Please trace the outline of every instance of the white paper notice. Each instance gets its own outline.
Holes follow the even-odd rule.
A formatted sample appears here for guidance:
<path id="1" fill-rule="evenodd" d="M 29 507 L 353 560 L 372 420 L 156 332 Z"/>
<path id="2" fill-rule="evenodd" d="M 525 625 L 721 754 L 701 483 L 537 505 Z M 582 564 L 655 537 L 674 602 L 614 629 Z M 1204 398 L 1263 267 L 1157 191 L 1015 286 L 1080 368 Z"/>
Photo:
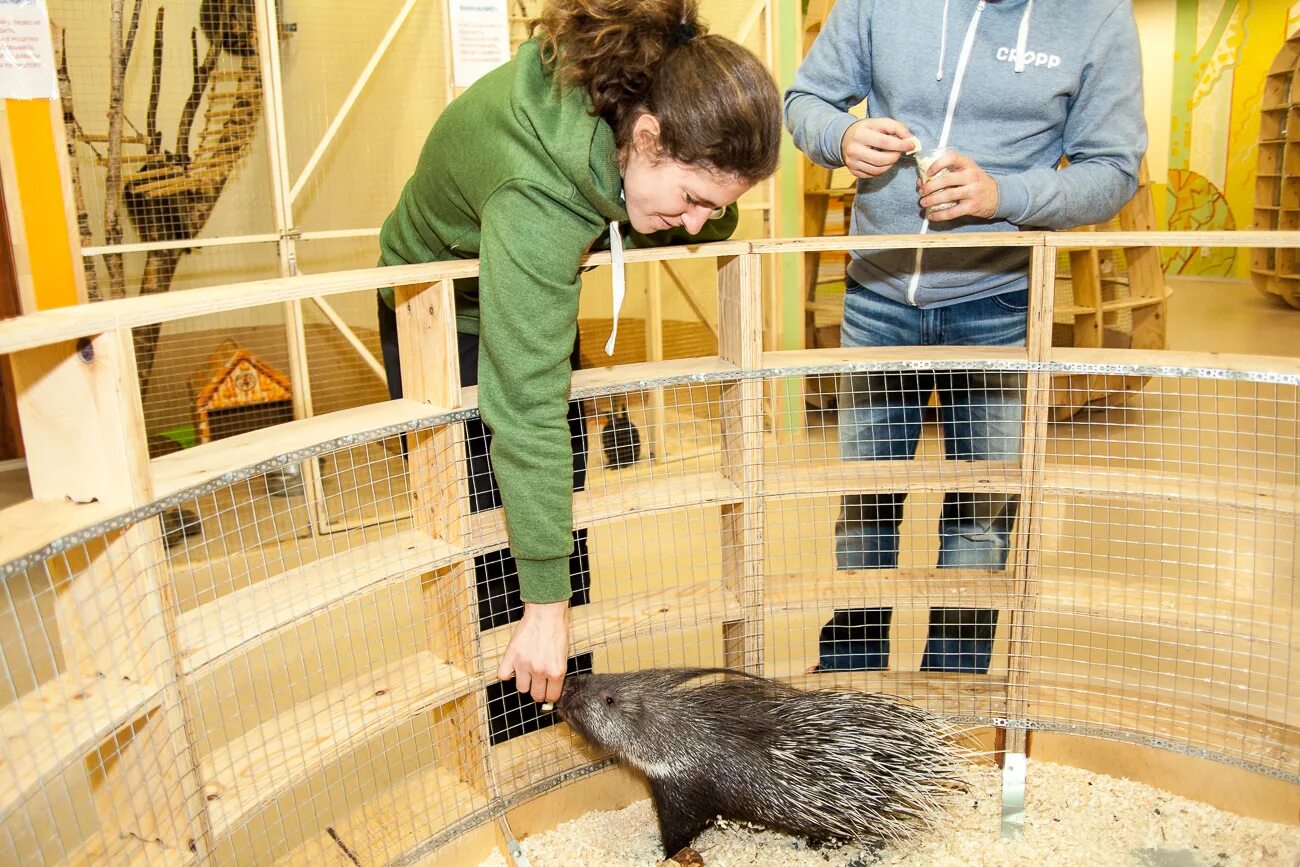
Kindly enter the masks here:
<path id="1" fill-rule="evenodd" d="M 509 26 L 506 0 L 450 0 L 450 15 L 453 61 L 453 80 L 456 87 L 465 88 L 482 76 L 510 59 Z"/>
<path id="2" fill-rule="evenodd" d="M 54 98 L 58 95 L 49 22 L 44 0 L 0 0 L 0 97 L 21 99 Z"/>

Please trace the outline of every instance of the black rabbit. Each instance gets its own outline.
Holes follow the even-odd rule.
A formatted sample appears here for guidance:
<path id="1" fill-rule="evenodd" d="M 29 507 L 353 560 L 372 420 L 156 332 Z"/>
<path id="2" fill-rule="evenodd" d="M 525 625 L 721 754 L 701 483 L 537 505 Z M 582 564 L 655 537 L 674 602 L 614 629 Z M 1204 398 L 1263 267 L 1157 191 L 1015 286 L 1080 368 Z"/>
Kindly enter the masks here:
<path id="1" fill-rule="evenodd" d="M 602 444 L 606 467 L 619 468 L 633 464 L 640 459 L 641 449 L 641 441 L 639 431 L 630 420 L 626 406 L 622 406 L 616 413 L 608 416 L 602 434 Z"/>

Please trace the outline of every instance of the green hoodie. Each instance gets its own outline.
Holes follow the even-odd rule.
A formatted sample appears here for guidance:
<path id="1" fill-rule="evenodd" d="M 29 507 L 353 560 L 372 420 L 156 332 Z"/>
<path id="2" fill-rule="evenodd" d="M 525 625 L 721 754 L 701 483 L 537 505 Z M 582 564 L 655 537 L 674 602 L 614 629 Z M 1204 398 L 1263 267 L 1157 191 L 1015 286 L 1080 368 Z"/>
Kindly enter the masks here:
<path id="1" fill-rule="evenodd" d="M 480 79 L 444 110 L 429 134 L 414 173 L 380 233 L 383 266 L 465 258 L 480 258 L 480 278 L 456 282 L 457 329 L 480 335 L 479 404 L 482 417 L 493 433 L 491 460 L 503 501 L 511 551 L 518 563 L 522 599 L 526 602 L 557 602 L 570 596 L 569 555 L 572 549 L 572 449 L 566 415 L 580 291 L 579 260 L 589 250 L 605 246 L 610 221 L 627 222 L 614 132 L 607 122 L 591 114 L 591 101 L 583 89 L 559 86 L 540 58 L 537 42 L 524 42 L 514 59 Z M 627 234 L 632 246 L 723 240 L 734 231 L 739 215 L 734 205 L 693 237 L 678 229 L 647 235 Z M 381 291 L 391 306 L 392 289 Z"/>

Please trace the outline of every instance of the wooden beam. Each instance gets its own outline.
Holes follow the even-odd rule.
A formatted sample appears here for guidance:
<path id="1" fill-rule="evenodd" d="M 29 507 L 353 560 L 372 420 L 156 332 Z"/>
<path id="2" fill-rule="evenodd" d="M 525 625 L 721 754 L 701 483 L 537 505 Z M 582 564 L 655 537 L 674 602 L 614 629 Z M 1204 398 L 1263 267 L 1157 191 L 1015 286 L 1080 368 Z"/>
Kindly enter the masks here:
<path id="1" fill-rule="evenodd" d="M 982 232 L 978 233 L 964 233 L 893 235 L 824 236 L 770 240 L 757 240 L 750 243 L 750 252 L 761 254 L 776 254 L 822 252 L 846 252 L 858 250 L 961 248 L 997 248 L 1010 247 L 1029 248 L 1043 244 L 1044 232 Z"/>
<path id="2" fill-rule="evenodd" d="M 448 279 L 431 285 L 398 285 L 394 291 L 401 358 L 403 395 L 408 399 L 454 409 L 460 407 L 462 394 L 453 281 Z M 470 530 L 468 474 L 464 424 L 456 423 L 418 432 L 408 438 L 412 518 L 415 530 L 465 553 Z M 472 561 L 467 553 L 443 569 L 429 572 L 422 584 L 425 620 L 430 651 L 466 672 L 477 672 L 481 658 L 478 633 L 475 577 Z M 447 756 L 459 777 L 477 792 L 496 796 L 487 745 L 488 719 L 484 692 L 478 691 L 452 709 L 451 741 Z"/>
<path id="3" fill-rule="evenodd" d="M 762 674 L 764 641 L 763 582 L 764 559 L 763 514 L 763 382 L 755 376 L 724 384 L 720 395 L 722 434 L 722 477 L 738 488 L 739 500 L 723 504 L 721 512 L 722 586 L 739 600 L 741 616 L 723 624 L 724 665 L 757 674 Z M 761 257 L 751 254 L 719 260 L 718 274 L 718 355 L 747 371 L 757 370 L 763 358 Z"/>
<path id="4" fill-rule="evenodd" d="M 1016 598 L 1009 616 L 1000 618 L 997 631 L 1009 636 L 1007 699 L 1004 716 L 1014 722 L 1028 719 L 1027 689 L 1033 645 L 1034 614 L 1041 591 L 1041 540 L 1042 483 L 1047 445 L 1047 427 L 1052 405 L 1051 374 L 1040 369 L 1025 374 L 1024 412 L 1020 445 L 1022 481 L 1017 517 L 1008 559 L 1008 568 L 1014 579 Z M 1050 361 L 1053 349 L 1051 344 L 1057 261 L 1056 250 L 1040 247 L 1031 251 L 1029 278 L 1029 313 L 1027 319 L 1026 343 L 1031 362 Z M 1007 727 L 1005 747 L 1010 753 L 1026 753 L 1028 733 L 1024 728 Z"/>
<path id="5" fill-rule="evenodd" d="M 1263 376 L 1275 374 L 1285 377 L 1300 377 L 1300 358 L 1260 356 L 1206 352 L 1069 348 L 1054 348 L 1053 362 L 1063 365 L 1120 365 L 1149 367 L 1168 370 L 1171 376 L 1186 375 L 1186 369 L 1204 369 L 1214 371 L 1253 373 Z"/>
<path id="6" fill-rule="evenodd" d="M 646 297 L 646 346 L 647 358 L 650 363 L 662 362 L 664 350 L 663 307 L 663 290 L 660 268 L 652 264 L 647 266 Z M 664 392 L 662 388 L 649 389 L 649 414 L 646 446 L 650 458 L 656 462 L 661 462 L 667 457 L 665 436 L 667 428 L 665 411 Z M 668 262 L 660 263 L 665 271 L 670 268 Z M 576 389 L 576 383 L 571 381 L 571 389 Z"/>
<path id="7" fill-rule="evenodd" d="M 1158 231 L 1122 232 L 1097 232 L 1084 235 L 1077 233 L 1046 233 L 1042 242 L 1051 248 L 1104 247 L 1177 247 L 1246 248 L 1267 247 L 1300 248 L 1300 233 L 1293 231 Z"/>
<path id="8" fill-rule="evenodd" d="M 288 191 L 288 201 L 291 205 L 296 202 L 304 186 L 314 171 L 376 69 L 417 3 L 417 0 L 406 0 L 364 67 L 339 109 L 296 180 Z"/>
<path id="9" fill-rule="evenodd" d="M 61 342 L 11 355 L 20 418 L 28 445 L 28 469 L 34 499 L 67 500 L 83 503 L 96 501 L 125 509 L 151 500 L 143 415 L 137 384 L 134 348 L 129 330 L 118 330 L 80 341 Z"/>

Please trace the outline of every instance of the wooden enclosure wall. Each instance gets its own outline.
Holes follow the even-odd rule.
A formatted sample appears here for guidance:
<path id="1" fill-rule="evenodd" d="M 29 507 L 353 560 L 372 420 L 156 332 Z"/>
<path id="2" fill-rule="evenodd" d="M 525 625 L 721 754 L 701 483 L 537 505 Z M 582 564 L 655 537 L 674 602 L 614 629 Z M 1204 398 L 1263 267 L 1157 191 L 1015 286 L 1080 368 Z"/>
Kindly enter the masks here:
<path id="1" fill-rule="evenodd" d="M 715 262 L 719 315 L 718 355 L 576 372 L 574 394 L 590 400 L 633 391 L 714 412 L 700 455 L 590 475 L 575 499 L 575 524 L 594 535 L 592 559 L 610 556 L 602 535 L 631 525 L 622 571 L 655 579 L 591 587 L 591 600 L 572 609 L 573 650 L 612 668 L 642 662 L 728 664 L 802 683 L 836 684 L 901 694 L 948 716 L 1005 727 L 1008 750 L 1023 750 L 1026 730 L 1055 729 L 1156 745 L 1266 773 L 1295 787 L 1300 778 L 1300 660 L 1289 585 L 1276 572 L 1293 560 L 1300 482 L 1292 453 L 1300 360 L 1050 347 L 1053 273 L 1059 250 L 1075 247 L 1300 246 L 1294 233 L 1012 235 L 805 239 L 628 252 L 630 262 L 691 259 Z M 0 568 L 8 590 L 0 720 L 12 763 L 0 767 L 0 859 L 29 863 L 266 863 L 457 863 L 457 846 L 484 845 L 524 804 L 603 766 L 555 727 L 495 740 L 490 688 L 511 629 L 476 624 L 475 561 L 506 543 L 500 509 L 474 510 L 464 464 L 477 395 L 460 388 L 451 281 L 476 273 L 477 262 L 443 263 L 242 284 L 162 298 L 115 301 L 0 323 L 0 351 L 14 362 L 35 501 L 0 513 Z M 306 419 L 150 459 L 143 424 L 131 329 L 193 315 L 394 284 L 398 289 L 406 398 Z M 1031 252 L 1031 312 L 1026 346 L 763 351 L 762 274 L 778 258 L 820 249 L 1017 245 Z M 782 434 L 765 393 L 809 375 L 858 370 L 958 370 L 970 367 L 1024 374 L 1020 459 L 844 462 L 833 449 Z M 782 508 L 810 517 L 841 491 L 899 491 L 924 500 L 955 489 L 1018 494 L 1022 507 L 1006 572 L 915 566 L 819 576 L 788 538 Z M 1120 508 L 1141 509 L 1150 520 L 1227 512 L 1231 530 L 1259 543 L 1260 561 L 1222 565 L 1237 580 L 1268 569 L 1275 583 L 1238 584 L 1232 608 L 1216 593 L 1165 599 L 1132 558 L 1094 595 L 1088 569 L 1061 570 L 1044 539 L 1069 546 L 1069 528 Z M 1110 453 L 1074 433 L 1064 462 L 1049 433 L 1053 378 L 1084 373 L 1150 376 L 1164 416 L 1199 412 L 1206 440 L 1257 418 L 1248 442 L 1281 451 L 1265 460 L 1238 444 L 1190 443 L 1194 456 L 1164 467 L 1141 432 Z M 406 514 L 363 514 L 348 529 L 322 534 L 258 486 L 290 465 L 366 452 L 367 490 L 405 479 Z M 810 676 L 795 640 L 832 607 L 878 605 L 899 611 L 898 665 L 886 671 Z M 996 608 L 995 666 L 977 678 L 915 672 L 925 622 L 902 622 L 933 605 Z M 169 516 L 187 508 L 214 511 L 228 575 L 201 583 L 215 564 L 168 553 Z M 261 528 L 281 519 L 303 534 L 301 548 L 253 545 Z M 1155 652 L 1146 664 L 1125 655 L 1128 641 L 1195 651 L 1188 659 Z M 671 559 L 675 535 L 698 542 L 702 550 Z M 1212 571 L 1220 551 L 1208 544 L 1205 564 L 1186 551 L 1192 569 Z M 271 514 L 245 524 L 240 496 Z M 1217 396 L 1241 403 L 1214 427 Z M 1179 435 L 1172 421 L 1149 437 Z"/>

